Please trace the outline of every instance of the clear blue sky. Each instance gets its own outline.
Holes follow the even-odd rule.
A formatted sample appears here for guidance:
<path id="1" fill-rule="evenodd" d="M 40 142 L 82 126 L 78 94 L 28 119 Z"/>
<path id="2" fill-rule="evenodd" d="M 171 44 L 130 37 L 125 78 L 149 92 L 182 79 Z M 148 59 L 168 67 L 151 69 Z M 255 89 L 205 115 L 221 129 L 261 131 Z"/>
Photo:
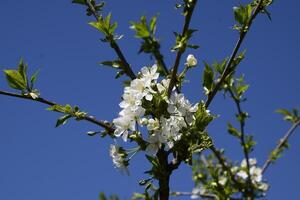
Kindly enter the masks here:
<path id="1" fill-rule="evenodd" d="M 138 185 L 138 180 L 147 177 L 142 173 L 147 169 L 148 165 L 142 154 L 134 157 L 130 169 L 131 175 L 126 177 L 114 169 L 108 153 L 108 147 L 113 141 L 96 137 L 87 137 L 84 132 L 98 128 L 85 122 L 72 122 L 60 128 L 54 129 L 55 121 L 59 115 L 46 111 L 44 105 L 8 97 L 0 96 L 0 199 L 11 200 L 25 199 L 32 200 L 68 200 L 97 199 L 98 192 L 117 193 L 123 199 L 128 199 L 134 191 L 143 191 Z M 54 0 L 48 1 L 31 0 L 27 1 L 0 1 L 0 70 L 15 67 L 21 57 L 29 64 L 31 73 L 40 68 L 40 74 L 37 86 L 41 92 L 42 96 L 58 103 L 77 105 L 97 118 L 111 120 L 116 117 L 119 110 L 118 104 L 123 90 L 120 80 L 114 81 L 114 70 L 98 66 L 97 62 L 116 58 L 114 52 L 105 44 L 99 42 L 101 35 L 86 24 L 93 19 L 85 16 L 84 9 L 80 6 L 71 4 L 69 0 Z M 290 125 L 281 120 L 281 116 L 274 113 L 277 108 L 299 106 L 300 92 L 299 78 L 300 34 L 298 9 L 300 5 L 298 0 L 281 1 L 277 0 L 270 10 L 273 17 L 272 23 L 264 16 L 258 17 L 243 46 L 247 49 L 246 60 L 240 65 L 239 73 L 246 73 L 246 80 L 251 86 L 247 95 L 248 101 L 242 106 L 252 115 L 246 126 L 247 133 L 254 133 L 258 143 L 252 156 L 257 157 L 260 165 L 266 159 L 267 155 Z M 149 16 L 159 13 L 157 36 L 161 39 L 162 51 L 169 66 L 173 63 L 175 54 L 168 51 L 175 41 L 172 32 L 181 30 L 183 18 L 174 8 L 174 1 L 142 0 L 119 1 L 109 0 L 105 12 L 113 12 L 113 19 L 119 22 L 117 33 L 124 34 L 124 38 L 119 44 L 136 72 L 143 66 L 153 64 L 147 55 L 137 55 L 140 41 L 133 37 L 134 33 L 129 28 L 129 20 L 137 21 L 142 14 Z M 236 0 L 221 1 L 217 0 L 200 0 L 190 27 L 200 29 L 192 41 L 200 45 L 199 50 L 188 50 L 185 56 L 189 53 L 195 54 L 199 61 L 211 63 L 215 60 L 220 60 L 229 55 L 237 38 L 238 34 L 229 28 L 233 25 L 232 7 L 246 1 Z M 287 199 L 297 199 L 299 194 L 300 140 L 300 129 L 291 139 L 291 149 L 274 165 L 270 168 L 265 177 L 271 184 L 268 199 L 276 200 Z M 219 95 L 214 101 L 211 107 L 212 112 L 222 116 L 208 127 L 218 148 L 227 148 L 226 152 L 233 160 L 243 158 L 238 143 L 226 133 L 226 122 L 233 120 L 235 108 L 233 103 Z M 187 77 L 191 82 L 185 85 L 186 95 L 193 103 L 203 98 L 201 84 L 202 64 Z M 190 191 L 193 186 L 189 167 L 183 165 L 172 177 L 171 190 Z M 0 80 L 0 89 L 9 90 L 2 74 Z"/>

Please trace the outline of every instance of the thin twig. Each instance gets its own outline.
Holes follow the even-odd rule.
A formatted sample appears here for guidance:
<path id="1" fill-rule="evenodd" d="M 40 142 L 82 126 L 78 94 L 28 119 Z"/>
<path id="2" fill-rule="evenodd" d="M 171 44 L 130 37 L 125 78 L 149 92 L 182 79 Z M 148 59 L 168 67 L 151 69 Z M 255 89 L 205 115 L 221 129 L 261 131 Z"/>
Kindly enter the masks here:
<path id="1" fill-rule="evenodd" d="M 117 41 L 114 40 L 110 41 L 110 46 L 114 49 L 120 60 L 122 64 L 123 69 L 127 76 L 128 75 L 131 79 L 135 79 L 136 77 L 125 57 L 120 48 L 116 42 Z M 100 19 L 100 15 L 99 15 L 94 7 L 91 3 L 90 0 L 85 0 L 88 7 L 97 21 Z"/>
<path id="2" fill-rule="evenodd" d="M 153 54 L 156 60 L 157 60 L 157 64 L 161 66 L 162 66 L 163 72 L 166 76 L 169 74 L 169 71 L 164 61 L 163 56 L 160 52 L 158 48 L 156 48 L 153 52 Z"/>
<path id="3" fill-rule="evenodd" d="M 239 119 L 240 125 L 240 130 L 241 134 L 240 139 L 242 145 L 244 156 L 246 160 L 247 174 L 248 175 L 247 182 L 249 186 L 250 192 L 252 195 L 253 193 L 253 189 L 251 176 L 250 171 L 249 154 L 249 153 L 246 148 L 245 135 L 245 121 L 246 120 L 242 119 L 240 121 Z M 240 103 L 241 103 L 239 99 L 235 96 L 230 86 L 228 90 L 230 94 L 236 105 L 238 111 L 238 115 L 241 116 L 243 115 L 243 111 L 242 111 Z"/>
<path id="4" fill-rule="evenodd" d="M 208 97 L 205 104 L 206 108 L 208 108 L 213 99 L 228 75 L 231 74 L 232 70 L 231 66 L 238 52 L 241 45 L 251 26 L 253 21 L 261 10 L 261 6 L 263 2 L 263 0 L 260 0 L 253 13 L 249 21 L 246 31 L 241 31 L 240 34 L 239 38 L 228 61 L 224 70 L 221 76 L 221 77 L 214 88 L 211 93 L 209 93 Z"/>
<path id="5" fill-rule="evenodd" d="M 280 141 L 273 151 L 271 153 L 275 151 L 277 151 L 283 147 L 286 143 L 291 135 L 292 135 L 295 130 L 300 124 L 300 117 L 290 128 L 285 134 L 284 137 L 283 137 L 278 141 Z M 273 161 L 270 156 L 269 157 L 265 162 L 262 168 L 262 173 L 263 173 L 267 170 L 269 166 L 272 162 Z"/>
<path id="6" fill-rule="evenodd" d="M 50 106 L 59 105 L 53 102 L 40 97 L 35 99 L 34 99 L 30 96 L 13 93 L 4 91 L 0 91 L 0 95 L 4 95 L 29 100 L 42 103 Z M 112 125 L 105 121 L 97 120 L 95 117 L 91 116 L 85 116 L 84 115 L 83 120 L 88 121 L 92 123 L 102 127 L 106 130 L 109 132 L 107 133 L 113 133 L 114 131 L 114 127 L 113 129 Z"/>
<path id="7" fill-rule="evenodd" d="M 177 53 L 174 65 L 172 72 L 172 74 L 168 90 L 168 96 L 170 96 L 174 86 L 176 85 L 177 79 L 177 73 L 181 58 L 182 54 L 184 53 L 185 49 L 179 49 Z M 181 36 L 185 36 L 187 32 L 189 29 L 189 27 L 193 12 L 197 2 L 197 0 L 194 0 L 194 1 L 191 5 L 187 14 L 185 18 L 185 21 Z"/>
<path id="8" fill-rule="evenodd" d="M 214 199 L 216 198 L 215 195 L 211 194 L 201 194 L 198 192 L 181 192 L 175 191 L 177 192 L 171 192 L 171 195 L 176 197 L 177 196 L 189 196 L 196 195 L 202 198 L 210 199 Z"/>
<path id="9" fill-rule="evenodd" d="M 227 171 L 228 174 L 233 182 L 239 190 L 243 190 L 242 189 L 239 183 L 236 179 L 234 174 L 232 172 L 229 166 L 227 165 L 225 160 L 219 150 L 217 149 L 213 146 L 211 146 L 210 149 L 214 154 L 218 160 L 224 170 Z"/>

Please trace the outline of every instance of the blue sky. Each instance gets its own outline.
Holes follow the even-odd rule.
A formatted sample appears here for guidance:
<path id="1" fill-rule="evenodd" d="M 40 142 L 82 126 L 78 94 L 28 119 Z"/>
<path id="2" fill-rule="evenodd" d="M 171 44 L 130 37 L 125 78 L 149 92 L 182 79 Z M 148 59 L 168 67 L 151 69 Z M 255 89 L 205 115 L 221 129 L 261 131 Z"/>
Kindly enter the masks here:
<path id="1" fill-rule="evenodd" d="M 60 115 L 46 111 L 44 105 L 8 97 L 0 96 L 0 199 L 11 200 L 24 199 L 37 200 L 70 199 L 74 200 L 89 199 L 96 199 L 99 192 L 104 191 L 108 194 L 117 193 L 123 199 L 128 199 L 134 191 L 143 191 L 138 185 L 138 180 L 147 177 L 142 173 L 150 167 L 142 154 L 134 156 L 130 169 L 130 176 L 123 175 L 113 168 L 108 152 L 108 147 L 113 141 L 96 137 L 89 137 L 84 134 L 90 130 L 99 130 L 95 126 L 87 123 L 70 121 L 67 125 L 60 128 L 54 128 L 56 118 Z M 123 90 L 121 80 L 114 80 L 115 72 L 109 68 L 100 67 L 97 62 L 117 58 L 109 46 L 100 42 L 101 35 L 87 24 L 92 18 L 86 17 L 83 8 L 68 1 L 55 0 L 49 1 L 32 0 L 28 1 L 0 1 L 0 22 L 1 26 L 0 39 L 0 69 L 14 68 L 21 57 L 29 64 L 31 73 L 40 68 L 40 74 L 37 86 L 42 96 L 61 104 L 79 105 L 81 109 L 100 119 L 111 120 L 116 117 L 119 110 L 118 104 Z M 243 46 L 247 51 L 246 58 L 237 72 L 246 74 L 246 81 L 251 85 L 247 95 L 248 101 L 242 106 L 252 115 L 246 126 L 247 133 L 254 133 L 258 143 L 251 157 L 258 157 L 259 164 L 263 164 L 269 152 L 289 127 L 274 110 L 284 107 L 289 108 L 299 106 L 300 92 L 299 78 L 300 34 L 298 9 L 300 5 L 299 0 L 276 1 L 270 10 L 272 14 L 272 23 L 264 16 L 258 17 Z M 173 31 L 181 31 L 183 17 L 174 8 L 174 1 L 142 0 L 121 1 L 110 0 L 104 10 L 113 13 L 113 20 L 118 21 L 119 26 L 116 32 L 125 36 L 119 43 L 135 72 L 145 65 L 153 65 L 148 55 L 137 55 L 140 41 L 134 38 L 134 33 L 129 28 L 129 21 L 137 21 L 141 15 L 152 16 L 159 13 L 157 31 L 168 66 L 172 65 L 175 55 L 168 50 L 174 43 Z M 225 1 L 199 1 L 190 27 L 199 29 L 192 41 L 200 45 L 199 50 L 188 50 L 185 55 L 192 53 L 201 61 L 211 63 L 216 60 L 221 60 L 230 54 L 238 35 L 231 29 L 233 22 L 232 7 L 246 1 L 229 0 Z M 298 195 L 298 186 L 300 159 L 299 154 L 300 130 L 291 138 L 291 149 L 274 165 L 270 168 L 265 177 L 272 185 L 267 199 L 296 199 Z M 226 133 L 226 123 L 233 120 L 235 108 L 232 102 L 218 94 L 211 106 L 211 111 L 221 116 L 208 127 L 217 147 L 226 149 L 226 154 L 234 160 L 243 158 L 238 143 Z M 186 77 L 191 81 L 184 86 L 185 94 L 193 103 L 204 98 L 201 86 L 202 64 Z M 183 165 L 172 177 L 171 190 L 190 191 L 193 187 L 190 168 Z M 0 90 L 9 90 L 2 74 L 0 80 Z"/>

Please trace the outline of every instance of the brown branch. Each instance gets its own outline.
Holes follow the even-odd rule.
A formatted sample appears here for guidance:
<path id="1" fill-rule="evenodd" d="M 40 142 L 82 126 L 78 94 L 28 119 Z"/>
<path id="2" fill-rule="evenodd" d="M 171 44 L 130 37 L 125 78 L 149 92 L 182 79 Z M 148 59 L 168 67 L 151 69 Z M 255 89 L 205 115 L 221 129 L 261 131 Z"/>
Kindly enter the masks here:
<path id="1" fill-rule="evenodd" d="M 291 136 L 295 130 L 300 124 L 300 117 L 290 128 L 285 134 L 284 137 L 283 137 L 278 141 L 280 141 L 273 151 L 271 151 L 271 153 L 275 151 L 277 151 L 283 147 Z M 263 173 L 267 170 L 269 166 L 272 162 L 273 161 L 271 157 L 269 155 L 269 157 L 265 162 L 262 168 L 262 173 Z"/>
<path id="2" fill-rule="evenodd" d="M 53 102 L 40 97 L 35 99 L 34 99 L 30 96 L 13 93 L 4 91 L 0 91 L 0 95 L 10 96 L 13 97 L 29 100 L 42 103 L 50 106 L 59 105 Z M 105 129 L 108 133 L 113 133 L 114 131 L 114 127 L 113 129 L 112 125 L 105 121 L 97 120 L 95 117 L 91 116 L 85 116 L 84 115 L 83 120 L 90 122 L 99 126 Z"/>
<path id="3" fill-rule="evenodd" d="M 131 79 L 135 79 L 136 77 L 125 57 L 120 48 L 114 39 L 110 41 L 110 45 L 114 50 L 119 58 L 122 64 L 123 69 L 127 76 L 128 75 Z M 94 7 L 91 3 L 90 0 L 85 0 L 86 3 L 88 7 L 97 21 L 99 20 L 101 16 L 99 15 Z"/>
<path id="4" fill-rule="evenodd" d="M 177 73 L 181 58 L 181 57 L 185 50 L 185 48 L 180 48 L 177 53 L 174 65 L 172 72 L 171 78 L 168 90 L 168 96 L 170 96 L 173 88 L 176 85 L 177 81 Z M 185 36 L 189 28 L 190 23 L 194 9 L 197 2 L 197 0 L 194 0 L 194 1 L 191 5 L 187 14 L 185 18 L 185 21 L 181 36 Z"/>
<path id="5" fill-rule="evenodd" d="M 249 21 L 247 26 L 247 30 L 242 30 L 240 33 L 240 35 L 238 41 L 237 41 L 232 53 L 221 76 L 221 77 L 214 88 L 211 93 L 209 93 L 208 97 L 205 104 L 206 108 L 208 108 L 213 99 L 228 75 L 231 74 L 232 70 L 232 67 L 231 67 L 234 60 L 235 59 L 240 47 L 244 40 L 251 26 L 253 21 L 261 10 L 261 6 L 263 2 L 263 0 L 260 0 L 253 13 Z"/>

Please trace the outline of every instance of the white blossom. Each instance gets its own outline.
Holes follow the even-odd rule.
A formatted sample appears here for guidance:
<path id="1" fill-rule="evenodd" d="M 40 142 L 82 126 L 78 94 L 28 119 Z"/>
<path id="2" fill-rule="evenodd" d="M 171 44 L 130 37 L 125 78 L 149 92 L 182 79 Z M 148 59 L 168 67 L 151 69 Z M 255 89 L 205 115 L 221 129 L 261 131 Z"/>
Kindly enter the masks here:
<path id="1" fill-rule="evenodd" d="M 110 150 L 109 153 L 112 158 L 113 163 L 115 167 L 121 170 L 121 171 L 128 172 L 128 171 L 125 159 L 124 158 L 125 155 L 120 152 L 120 148 L 116 145 L 111 144 L 110 146 Z"/>
<path id="2" fill-rule="evenodd" d="M 157 83 L 157 88 L 159 92 L 159 93 L 163 93 L 163 92 L 167 91 L 170 83 L 170 79 L 164 79 L 160 82 L 162 83 Z"/>
<path id="3" fill-rule="evenodd" d="M 146 151 L 147 153 L 155 155 L 163 143 L 166 143 L 167 140 L 166 139 L 161 133 L 162 132 L 156 131 L 154 133 L 150 135 L 148 141 L 149 143 L 146 149 Z"/>
<path id="4" fill-rule="evenodd" d="M 187 57 L 186 62 L 187 60 L 186 64 L 187 66 L 192 67 L 196 66 L 197 64 L 197 59 L 193 56 L 195 55 L 189 54 Z"/>

